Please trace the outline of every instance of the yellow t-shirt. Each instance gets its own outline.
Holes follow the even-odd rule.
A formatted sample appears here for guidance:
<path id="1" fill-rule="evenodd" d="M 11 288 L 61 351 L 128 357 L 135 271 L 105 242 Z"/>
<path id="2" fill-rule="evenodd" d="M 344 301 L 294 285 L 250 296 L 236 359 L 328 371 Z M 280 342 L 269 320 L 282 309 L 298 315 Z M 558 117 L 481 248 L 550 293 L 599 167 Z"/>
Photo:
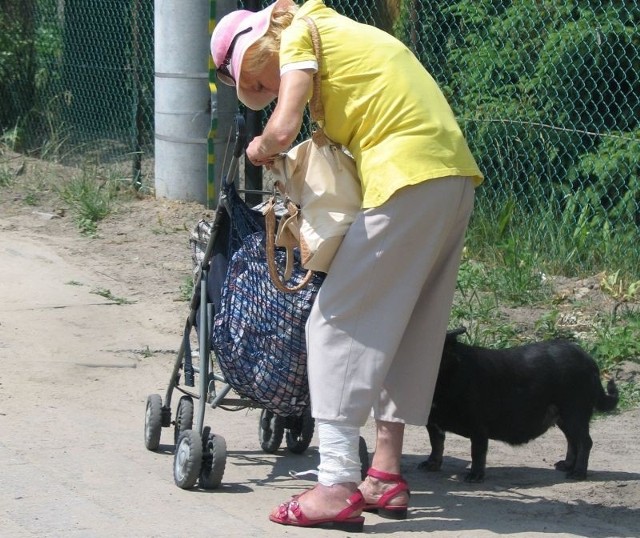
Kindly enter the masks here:
<path id="1" fill-rule="evenodd" d="M 449 105 L 435 81 L 406 46 L 386 32 L 371 26 L 358 23 L 327 8 L 321 0 L 308 0 L 298 11 L 290 27 L 284 30 L 281 37 L 280 66 L 285 69 L 290 64 L 313 61 L 315 57 L 307 23 L 301 17 L 310 16 L 319 30 L 322 50 L 321 91 L 325 114 L 325 133 L 332 139 L 348 148 L 355 158 L 362 183 L 364 208 L 376 207 L 382 204 L 401 188 L 435 178 L 458 175 L 473 177 L 478 185 L 483 177 L 471 153 Z"/>

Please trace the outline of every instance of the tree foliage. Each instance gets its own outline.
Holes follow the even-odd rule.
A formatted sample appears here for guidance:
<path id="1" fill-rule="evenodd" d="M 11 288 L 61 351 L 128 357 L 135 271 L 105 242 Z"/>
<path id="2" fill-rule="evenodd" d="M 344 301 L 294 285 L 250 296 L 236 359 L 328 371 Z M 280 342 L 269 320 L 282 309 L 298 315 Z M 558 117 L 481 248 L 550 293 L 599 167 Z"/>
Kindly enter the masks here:
<path id="1" fill-rule="evenodd" d="M 51 106 L 47 90 L 58 75 L 54 64 L 60 58 L 62 30 L 57 19 L 55 2 L 39 0 L 0 0 L 0 136 L 8 131 L 12 131 L 12 141 L 16 149 L 24 149 L 21 144 L 28 139 L 34 140 L 39 137 L 35 134 L 43 131 L 43 125 L 51 119 L 42 116 L 41 111 L 43 106 Z"/>
<path id="2" fill-rule="evenodd" d="M 603 204 L 613 208 L 638 180 L 637 147 L 640 116 L 640 6 L 637 2 L 525 0 L 481 0 L 443 1 L 407 0 L 403 4 L 403 14 L 396 26 L 397 35 L 412 46 L 440 83 L 461 120 L 480 165 L 487 177 L 488 188 L 530 203 L 534 198 L 545 204 L 551 192 L 565 193 L 561 185 L 595 186 Z"/>
<path id="3" fill-rule="evenodd" d="M 15 123 L 20 115 L 29 110 L 33 106 L 34 92 L 35 62 L 35 43 L 34 0 L 0 0 L 0 132 L 4 130 Z"/>

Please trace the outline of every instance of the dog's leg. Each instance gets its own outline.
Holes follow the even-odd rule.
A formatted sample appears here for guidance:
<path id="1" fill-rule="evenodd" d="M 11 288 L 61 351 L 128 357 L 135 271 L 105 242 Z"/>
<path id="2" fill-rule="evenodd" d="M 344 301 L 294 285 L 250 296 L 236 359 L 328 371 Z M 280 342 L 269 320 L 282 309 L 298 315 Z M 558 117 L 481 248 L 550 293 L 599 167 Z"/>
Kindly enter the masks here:
<path id="1" fill-rule="evenodd" d="M 588 461 L 593 442 L 589 434 L 589 426 L 590 412 L 573 413 L 567 420 L 558 421 L 558 425 L 563 432 L 567 440 L 568 445 L 566 457 L 564 461 L 560 461 L 555 464 L 555 469 L 566 472 L 566 477 L 577 480 L 584 480 L 587 476 Z"/>
<path id="2" fill-rule="evenodd" d="M 426 471 L 439 471 L 441 468 L 443 460 L 444 445 L 445 439 L 445 432 L 436 425 L 431 423 L 426 425 L 431 445 L 431 453 L 427 459 L 419 464 L 418 469 Z"/>
<path id="3" fill-rule="evenodd" d="M 558 428 L 562 431 L 565 436 L 567 443 L 567 449 L 565 459 L 555 463 L 555 469 L 567 473 L 574 469 L 577 451 L 577 444 L 574 439 L 567 430 L 564 422 L 561 418 L 557 423 Z"/>
<path id="4" fill-rule="evenodd" d="M 566 477 L 576 480 L 585 480 L 587 477 L 587 471 L 590 452 L 593 444 L 592 440 L 588 432 L 586 434 L 578 444 L 578 448 L 577 452 L 575 465 L 573 469 L 567 473 Z"/>
<path id="5" fill-rule="evenodd" d="M 486 457 L 488 449 L 488 438 L 485 436 L 471 436 L 471 458 L 472 460 L 470 472 L 466 475 L 465 480 L 467 482 L 482 482 L 484 479 L 486 463 Z"/>

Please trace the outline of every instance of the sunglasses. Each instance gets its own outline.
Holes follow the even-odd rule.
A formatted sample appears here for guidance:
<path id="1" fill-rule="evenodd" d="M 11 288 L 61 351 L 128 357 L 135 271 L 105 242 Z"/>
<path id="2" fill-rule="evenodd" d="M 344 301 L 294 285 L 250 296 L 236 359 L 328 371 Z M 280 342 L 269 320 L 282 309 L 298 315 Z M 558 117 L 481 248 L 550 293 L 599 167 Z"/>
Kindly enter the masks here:
<path id="1" fill-rule="evenodd" d="M 223 61 L 219 67 L 217 67 L 216 72 L 218 79 L 225 84 L 231 86 L 236 86 L 236 80 L 230 72 L 229 67 L 231 63 L 232 57 L 237 40 L 243 35 L 252 31 L 253 27 L 249 27 L 235 35 L 232 39 Z"/>

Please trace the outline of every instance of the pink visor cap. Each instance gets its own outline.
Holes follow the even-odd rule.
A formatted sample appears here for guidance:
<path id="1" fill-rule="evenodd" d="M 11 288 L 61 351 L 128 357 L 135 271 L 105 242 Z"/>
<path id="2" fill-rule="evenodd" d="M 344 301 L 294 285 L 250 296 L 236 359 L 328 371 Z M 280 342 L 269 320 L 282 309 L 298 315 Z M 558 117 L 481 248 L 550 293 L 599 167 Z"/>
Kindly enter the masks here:
<path id="1" fill-rule="evenodd" d="M 218 81 L 227 85 L 236 87 L 237 94 L 240 101 L 253 110 L 260 110 L 268 104 L 264 102 L 265 96 L 259 97 L 240 89 L 239 84 L 243 59 L 246 52 L 257 40 L 264 36 L 269 27 L 272 12 L 277 2 L 273 2 L 269 7 L 257 12 L 242 10 L 235 11 L 223 17 L 216 25 L 212 35 L 210 44 L 213 61 L 216 67 Z"/>

